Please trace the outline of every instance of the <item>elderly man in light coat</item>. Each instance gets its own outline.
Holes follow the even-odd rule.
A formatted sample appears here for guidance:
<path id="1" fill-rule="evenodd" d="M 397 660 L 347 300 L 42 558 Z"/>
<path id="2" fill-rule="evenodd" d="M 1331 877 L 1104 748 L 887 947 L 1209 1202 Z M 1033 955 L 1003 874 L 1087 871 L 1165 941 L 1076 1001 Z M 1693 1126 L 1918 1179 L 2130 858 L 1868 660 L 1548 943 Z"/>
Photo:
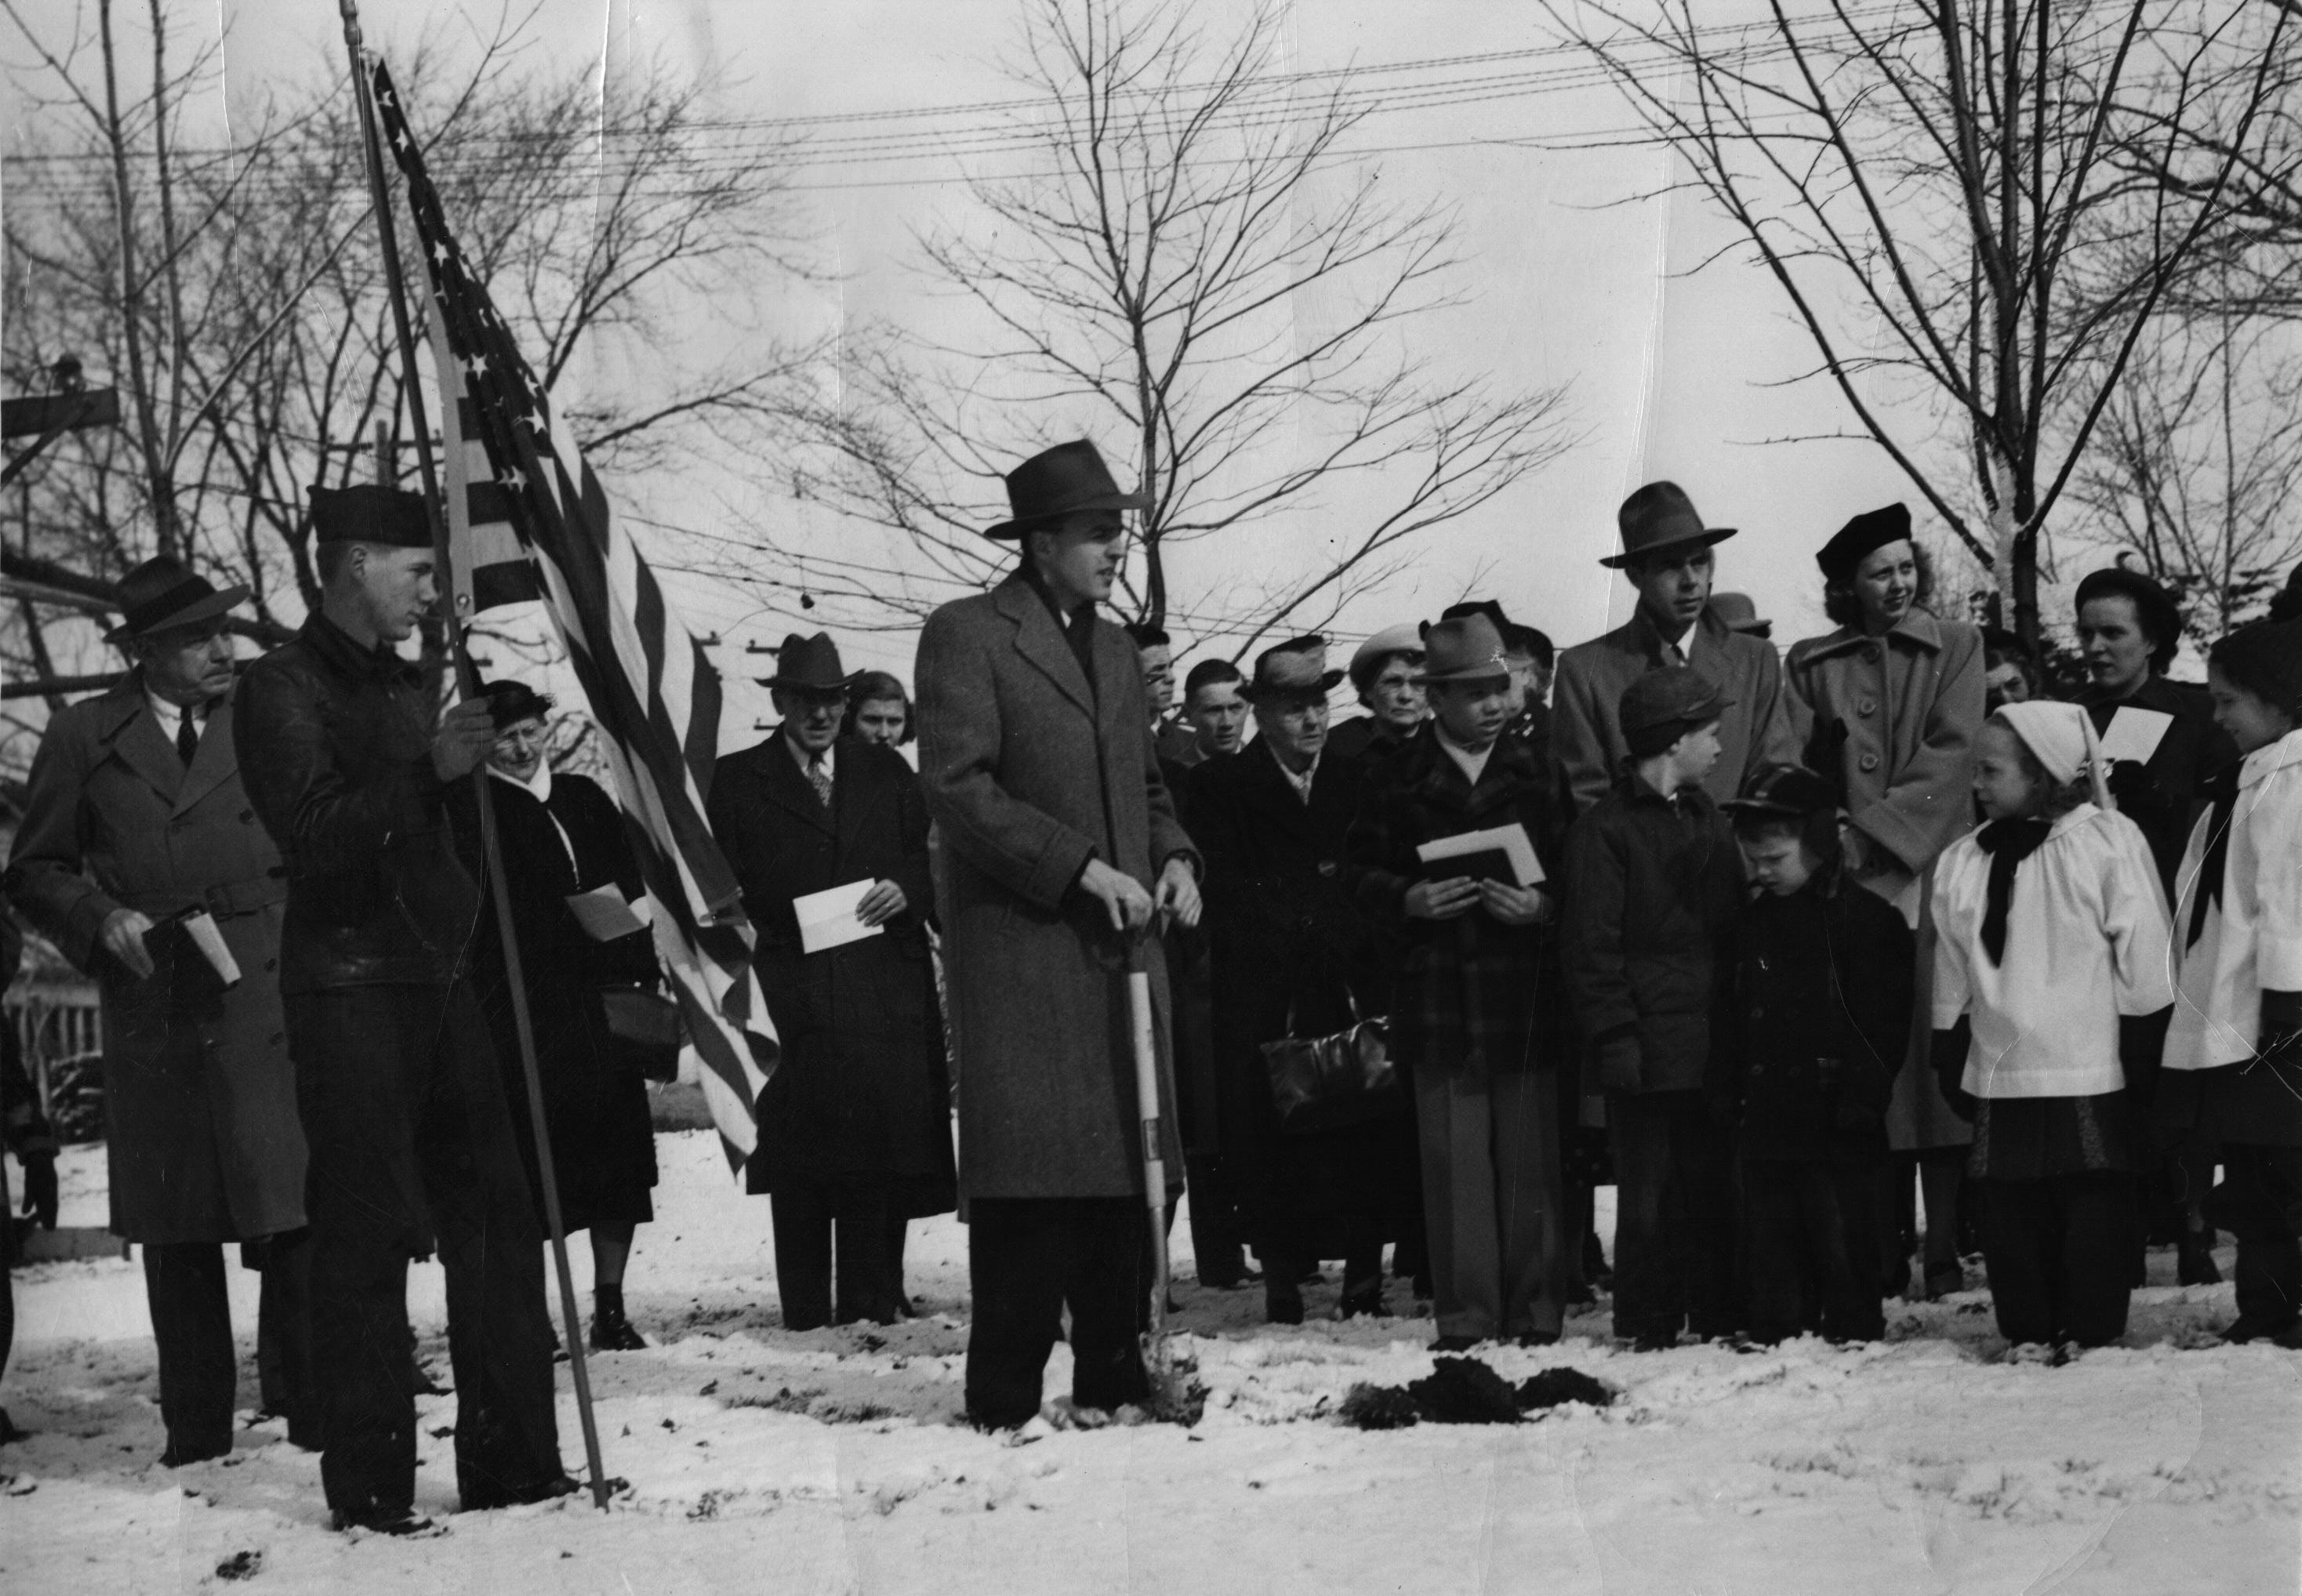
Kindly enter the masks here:
<path id="1" fill-rule="evenodd" d="M 1080 441 L 1038 455 L 1007 477 L 1012 517 L 988 533 L 1023 543 L 1021 567 L 992 592 L 945 604 L 927 621 L 919 652 L 920 776 L 941 839 L 940 895 L 957 1058 L 961 1188 L 968 1210 L 974 1311 L 965 1383 L 968 1415 L 984 1428 L 1016 1427 L 1038 1414 L 1044 1368 L 1065 1306 L 1071 1309 L 1076 1405 L 1103 1410 L 1141 1400 L 1147 1390 L 1138 1338 L 1143 1308 L 1144 1194 L 1126 972 L 1129 939 L 1136 937 L 1153 977 L 1166 1167 L 1183 1167 L 1173 1129 L 1166 983 L 1156 924 L 1197 921 L 1198 856 L 1179 823 L 1153 751 L 1138 650 L 1118 626 L 1096 617 L 1122 553 L 1122 512 L 1146 501 L 1120 491 L 1091 444 Z"/>
<path id="2" fill-rule="evenodd" d="M 316 1446 L 316 1414 L 310 1404 L 304 1189 L 307 1159 L 276 972 L 286 887 L 278 853 L 244 794 L 233 743 L 233 651 L 223 619 L 248 589 L 217 589 L 172 558 L 146 561 L 121 582 L 125 619 L 109 636 L 137 661 L 127 679 L 102 695 L 72 704 L 50 721 L 30 773 L 26 816 L 9 861 L 4 888 L 19 911 L 100 985 L 105 1033 L 104 1076 L 112 1231 L 140 1247 L 157 1351 L 168 1466 L 223 1455 L 231 1449 L 237 1372 L 222 1243 L 236 1240 L 265 1273 L 258 1336 L 266 1407 L 283 1411 L 292 1441 Z M 228 988 L 176 917 L 196 908 L 210 914 L 241 978 Z"/>

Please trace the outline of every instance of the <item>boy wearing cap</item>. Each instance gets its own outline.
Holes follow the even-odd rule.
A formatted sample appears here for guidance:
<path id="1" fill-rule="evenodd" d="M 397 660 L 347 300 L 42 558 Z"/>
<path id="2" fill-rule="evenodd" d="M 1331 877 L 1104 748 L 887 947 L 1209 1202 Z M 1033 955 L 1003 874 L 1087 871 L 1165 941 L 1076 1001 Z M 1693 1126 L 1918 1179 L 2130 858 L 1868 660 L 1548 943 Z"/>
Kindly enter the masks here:
<path id="1" fill-rule="evenodd" d="M 1735 1045 L 1715 1055 L 1706 1087 L 1736 1130 L 1741 1163 L 1752 1337 L 1769 1343 L 1811 1330 L 1836 1340 L 1877 1340 L 1885 1332 L 1877 1268 L 1879 1173 L 1887 1148 L 1884 1116 L 1905 1052 L 1913 1001 L 1915 941 L 1900 913 L 1874 894 L 1854 886 L 1839 863 L 1838 809 L 1828 782 L 1800 766 L 1767 766 L 1752 775 L 1741 797 L 1726 804 L 1754 896 L 1746 907 L 1737 945 Z"/>
<path id="2" fill-rule="evenodd" d="M 2147 842 L 2137 826 L 2109 805 L 2100 752 L 2085 710 L 2071 703 L 2031 702 L 2004 707 L 1985 723 L 1979 744 L 1974 794 L 1987 821 L 1943 853 L 1932 891 L 1937 938 L 1932 1004 L 1936 1068 L 1945 1096 L 1976 1126 L 1968 1172 L 1983 1193 L 1984 1248 L 1998 1326 L 2011 1344 L 2105 1345 L 2123 1334 L 2128 1309 L 2136 1180 L 2145 1153 L 2137 1116 L 2154 1089 L 2173 993 L 2167 909 Z"/>
<path id="3" fill-rule="evenodd" d="M 1375 764 L 1348 842 L 1362 903 L 1404 942 L 1392 1007 L 1391 1049 L 1412 1084 L 1440 1350 L 1458 1350 L 1495 1337 L 1555 1341 L 1563 1323 L 1566 1275 L 1556 1083 L 1545 1075 L 1558 1061 L 1548 922 L 1555 917 L 1550 889 L 1426 868 L 1417 850 L 1435 838 L 1515 824 L 1524 828 L 1547 875 L 1555 868 L 1555 822 L 1547 774 L 1523 741 L 1505 735 L 1509 675 L 1502 636 L 1489 617 L 1475 613 L 1430 626 L 1421 678 L 1435 716 L 1390 758 Z"/>
<path id="4" fill-rule="evenodd" d="M 1730 828 L 1702 785 L 1719 758 L 1719 720 L 1726 704 L 1709 679 L 1681 667 L 1642 675 L 1621 694 L 1617 718 L 1629 752 L 1614 789 L 1578 820 L 1566 840 L 1564 974 L 1607 1110 L 1617 1180 L 1614 1321 L 1616 1337 L 1642 1350 L 1670 1347 L 1686 1323 L 1709 1340 L 1740 1329 L 1734 1284 L 1735 1234 L 1731 1137 L 1702 1091 L 1710 1065 L 1743 894 L 1743 867 Z"/>

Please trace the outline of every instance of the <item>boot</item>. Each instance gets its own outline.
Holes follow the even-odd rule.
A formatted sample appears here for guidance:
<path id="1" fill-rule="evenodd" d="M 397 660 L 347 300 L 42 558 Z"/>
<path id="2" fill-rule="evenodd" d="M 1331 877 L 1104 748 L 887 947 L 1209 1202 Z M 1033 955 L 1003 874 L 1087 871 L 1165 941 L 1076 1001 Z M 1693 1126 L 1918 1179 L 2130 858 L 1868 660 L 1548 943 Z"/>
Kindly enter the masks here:
<path id="1" fill-rule="evenodd" d="M 591 1329 L 590 1346 L 593 1351 L 625 1351 L 644 1349 L 648 1344 L 629 1322 L 626 1315 L 620 1284 L 611 1285 L 601 1284 L 595 1288 L 595 1312 Z"/>

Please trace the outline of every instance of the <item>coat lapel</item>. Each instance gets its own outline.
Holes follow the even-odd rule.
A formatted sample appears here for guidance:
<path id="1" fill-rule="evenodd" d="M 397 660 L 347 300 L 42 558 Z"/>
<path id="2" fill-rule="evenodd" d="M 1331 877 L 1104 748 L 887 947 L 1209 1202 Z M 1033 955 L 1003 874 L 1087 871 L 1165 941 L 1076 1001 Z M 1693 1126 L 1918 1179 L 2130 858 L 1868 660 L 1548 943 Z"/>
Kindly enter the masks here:
<path id="1" fill-rule="evenodd" d="M 193 761 L 178 789 L 173 804 L 173 814 L 180 817 L 236 774 L 236 756 L 233 740 L 233 697 L 229 694 L 214 707 L 204 728 Z"/>
<path id="2" fill-rule="evenodd" d="M 1096 696 L 1051 611 L 1029 584 L 1018 576 L 1010 578 L 995 591 L 995 604 L 1017 627 L 1015 649 L 1085 714 L 1096 716 Z"/>
<path id="3" fill-rule="evenodd" d="M 769 799 L 803 822 L 828 833 L 835 832 L 834 814 L 826 809 L 799 768 L 780 729 L 761 748 L 763 786 Z M 846 778 L 835 755 L 834 811 L 839 804 L 839 789 Z"/>
<path id="4" fill-rule="evenodd" d="M 886 790 L 863 758 L 860 743 L 841 746 L 835 782 L 834 818 L 839 858 L 843 862 L 853 855 L 866 821 L 884 797 Z"/>
<path id="5" fill-rule="evenodd" d="M 174 748 L 163 735 L 145 699 L 139 674 L 134 675 L 106 696 L 111 700 L 103 739 L 115 754 L 173 808 L 188 774 Z"/>

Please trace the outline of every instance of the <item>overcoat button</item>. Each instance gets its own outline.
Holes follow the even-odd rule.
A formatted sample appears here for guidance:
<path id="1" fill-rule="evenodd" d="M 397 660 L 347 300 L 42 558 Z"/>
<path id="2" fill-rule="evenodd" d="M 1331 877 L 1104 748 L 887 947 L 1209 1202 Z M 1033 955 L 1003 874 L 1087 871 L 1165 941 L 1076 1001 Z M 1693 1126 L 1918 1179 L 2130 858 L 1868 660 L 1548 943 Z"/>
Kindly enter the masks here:
<path id="1" fill-rule="evenodd" d="M 1865 696 L 1858 704 L 1858 713 L 1867 716 L 1876 713 L 1878 708 L 1877 700 Z"/>
<path id="2" fill-rule="evenodd" d="M 278 962 L 275 958 L 266 960 L 265 967 L 267 971 L 276 970 Z"/>
<path id="3" fill-rule="evenodd" d="M 1865 752 L 1858 761 L 1860 769 L 1866 773 L 1874 771 L 1878 768 L 1880 761 L 1878 756 L 1874 752 Z"/>

